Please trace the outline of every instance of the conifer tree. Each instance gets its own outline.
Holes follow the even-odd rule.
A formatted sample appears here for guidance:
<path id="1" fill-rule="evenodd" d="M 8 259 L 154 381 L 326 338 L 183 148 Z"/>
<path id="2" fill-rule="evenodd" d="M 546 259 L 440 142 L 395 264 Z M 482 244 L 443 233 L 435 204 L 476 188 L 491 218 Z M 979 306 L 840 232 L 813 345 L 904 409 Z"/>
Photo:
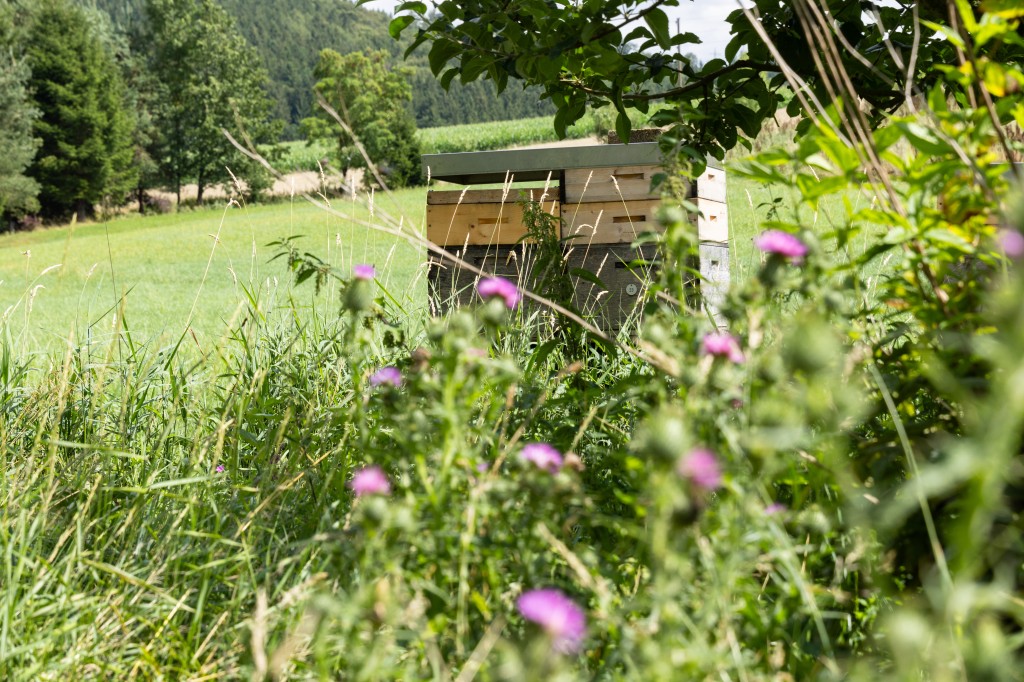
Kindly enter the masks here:
<path id="1" fill-rule="evenodd" d="M 64 0 L 44 0 L 34 12 L 27 52 L 31 75 L 29 83 L 41 115 L 34 123 L 34 131 L 42 144 L 29 173 L 40 183 L 40 199 L 44 216 L 65 217 L 74 211 L 81 217 L 92 215 L 95 205 L 103 201 L 123 202 L 134 181 L 131 119 L 124 112 L 123 85 L 118 68 L 100 40 L 91 31 L 81 11 Z"/>
<path id="2" fill-rule="evenodd" d="M 37 182 L 24 173 L 35 155 L 38 144 L 32 134 L 32 123 L 38 112 L 33 105 L 26 86 L 30 74 L 21 52 L 24 37 L 19 34 L 15 9 L 7 0 L 0 0 L 0 229 L 9 220 L 18 218 L 39 209 L 37 198 L 39 187 Z"/>

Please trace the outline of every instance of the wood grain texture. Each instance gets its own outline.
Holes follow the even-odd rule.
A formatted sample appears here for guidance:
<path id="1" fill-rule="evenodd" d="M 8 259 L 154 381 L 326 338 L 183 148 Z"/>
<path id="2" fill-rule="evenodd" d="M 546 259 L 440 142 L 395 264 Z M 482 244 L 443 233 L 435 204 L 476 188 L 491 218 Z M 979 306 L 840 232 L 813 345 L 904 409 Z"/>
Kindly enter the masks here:
<path id="1" fill-rule="evenodd" d="M 567 204 L 657 199 L 659 195 L 651 193 L 650 188 L 652 177 L 662 170 L 657 166 L 623 166 L 621 167 L 585 169 L 573 169 L 565 171 L 565 199 Z"/>
<path id="2" fill-rule="evenodd" d="M 460 246 L 512 245 L 518 243 L 528 232 L 523 219 L 524 208 L 515 202 L 495 203 L 427 204 L 427 238 L 434 243 L 445 246 Z M 558 203 L 545 204 L 545 210 L 551 209 L 557 215 Z"/>
<path id="3" fill-rule="evenodd" d="M 572 238 L 572 244 L 586 243 L 603 244 L 631 243 L 643 232 L 662 231 L 656 219 L 659 204 L 659 200 L 625 201 L 566 204 L 563 211 L 562 239 Z"/>
<path id="4" fill-rule="evenodd" d="M 608 245 L 578 246 L 569 250 L 567 260 L 570 276 L 574 284 L 573 304 L 583 315 L 603 331 L 612 332 L 619 330 L 632 316 L 640 314 L 637 305 L 643 300 L 649 286 L 655 278 L 658 259 L 656 249 L 652 244 L 635 249 L 626 244 Z M 585 278 L 571 275 L 575 269 L 585 270 L 596 276 L 604 286 L 599 286 Z"/>

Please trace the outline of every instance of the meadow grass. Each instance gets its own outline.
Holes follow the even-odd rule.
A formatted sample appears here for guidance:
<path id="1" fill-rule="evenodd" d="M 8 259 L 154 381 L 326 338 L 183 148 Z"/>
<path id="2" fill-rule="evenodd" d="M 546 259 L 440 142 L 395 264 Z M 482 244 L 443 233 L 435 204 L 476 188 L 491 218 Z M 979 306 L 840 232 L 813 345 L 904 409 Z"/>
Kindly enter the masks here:
<path id="1" fill-rule="evenodd" d="M 334 199 L 334 208 L 356 220 L 335 216 L 300 199 L 284 203 L 245 207 L 223 203 L 170 215 L 122 218 L 103 223 L 61 226 L 28 233 L 9 234 L 0 238 L 0 310 L 6 311 L 7 327 L 20 347 L 54 349 L 71 335 L 77 340 L 109 334 L 123 299 L 124 315 L 137 340 L 167 341 L 183 334 L 188 324 L 200 344 L 219 336 L 237 309 L 255 295 L 272 311 L 276 307 L 311 311 L 317 306 L 321 315 L 329 315 L 338 302 L 330 290 L 323 298 L 312 297 L 307 289 L 293 295 L 292 278 L 283 260 L 271 261 L 277 250 L 267 244 L 282 238 L 302 235 L 296 245 L 344 272 L 356 263 L 373 263 L 380 267 L 386 288 L 402 293 L 403 300 L 422 301 L 425 296 L 422 271 L 423 254 L 408 243 L 372 230 L 360 222 L 383 222 L 383 215 L 404 216 L 407 225 L 420 226 L 424 211 L 424 190 L 409 190 L 375 196 L 375 215 L 372 219 L 365 200 Z"/>

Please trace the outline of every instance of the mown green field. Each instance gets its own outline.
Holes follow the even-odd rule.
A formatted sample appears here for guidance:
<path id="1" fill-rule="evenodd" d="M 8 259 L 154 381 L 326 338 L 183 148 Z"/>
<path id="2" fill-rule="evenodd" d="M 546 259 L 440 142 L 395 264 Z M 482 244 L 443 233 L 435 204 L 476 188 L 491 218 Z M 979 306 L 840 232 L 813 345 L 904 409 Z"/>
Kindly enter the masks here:
<path id="1" fill-rule="evenodd" d="M 0 311 L 4 311 L 8 331 L 21 349 L 53 349 L 72 336 L 79 342 L 108 336 L 115 324 L 114 312 L 123 304 L 125 321 L 138 342 L 167 343 L 191 328 L 199 345 L 222 333 L 226 323 L 253 295 L 270 314 L 294 307 L 301 311 L 320 307 L 327 312 L 338 307 L 332 288 L 315 297 L 311 285 L 296 290 L 282 260 L 270 261 L 277 250 L 267 244 L 287 236 L 303 235 L 298 245 L 345 272 L 354 262 L 378 264 L 382 284 L 410 301 L 423 301 L 422 257 L 415 248 L 370 229 L 365 223 L 386 225 L 390 216 L 406 216 L 407 224 L 422 223 L 424 190 L 395 192 L 392 199 L 378 195 L 372 220 L 367 205 L 338 201 L 334 210 L 354 216 L 352 221 L 301 201 L 250 207 L 228 206 L 225 202 L 177 214 L 116 219 L 108 222 L 48 228 L 29 233 L 8 234 L 0 238 Z"/>

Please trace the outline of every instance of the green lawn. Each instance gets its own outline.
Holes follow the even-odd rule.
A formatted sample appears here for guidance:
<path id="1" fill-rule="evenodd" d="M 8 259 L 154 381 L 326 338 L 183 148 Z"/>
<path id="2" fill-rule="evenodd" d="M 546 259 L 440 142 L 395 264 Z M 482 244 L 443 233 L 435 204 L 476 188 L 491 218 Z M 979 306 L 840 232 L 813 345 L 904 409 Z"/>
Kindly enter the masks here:
<path id="1" fill-rule="evenodd" d="M 254 207 L 216 206 L 170 215 L 124 218 L 102 223 L 59 227 L 0 237 L 0 307 L 15 345 L 24 351 L 55 348 L 72 333 L 78 341 L 108 336 L 114 325 L 114 311 L 123 297 L 126 322 L 138 340 L 161 344 L 178 337 L 190 325 L 200 345 L 223 333 L 226 323 L 247 300 L 246 289 L 258 297 L 264 310 L 273 315 L 294 305 L 301 311 L 317 306 L 325 310 L 337 310 L 336 292 L 331 288 L 315 297 L 310 283 L 294 290 L 283 261 L 269 262 L 275 252 L 267 243 L 291 235 L 303 235 L 299 245 L 345 272 L 355 263 L 376 263 L 382 283 L 400 299 L 422 304 L 425 294 L 421 255 L 411 245 L 298 200 L 294 202 Z M 407 224 L 422 225 L 424 206 L 423 189 L 395 192 L 392 199 L 378 195 L 372 224 L 387 224 L 385 215 L 403 215 Z M 339 200 L 334 209 L 364 221 L 370 219 L 366 207 Z"/>

